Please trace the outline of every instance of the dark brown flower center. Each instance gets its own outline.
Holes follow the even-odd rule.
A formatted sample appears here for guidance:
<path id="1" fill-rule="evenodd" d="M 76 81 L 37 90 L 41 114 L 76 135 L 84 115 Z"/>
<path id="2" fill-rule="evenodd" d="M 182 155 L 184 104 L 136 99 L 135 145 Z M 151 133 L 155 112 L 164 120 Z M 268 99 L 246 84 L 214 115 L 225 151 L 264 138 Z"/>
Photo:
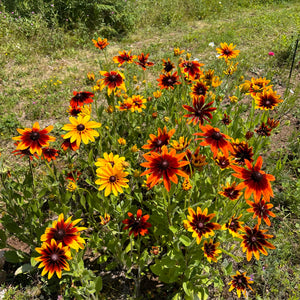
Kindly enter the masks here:
<path id="1" fill-rule="evenodd" d="M 77 125 L 77 130 L 79 131 L 83 131 L 85 128 L 86 127 L 82 124 L 78 124 L 80 125 Z"/>
<path id="2" fill-rule="evenodd" d="M 228 55 L 232 52 L 228 49 L 226 49 L 222 52 L 226 55 Z"/>
<path id="3" fill-rule="evenodd" d="M 58 254 L 54 253 L 50 255 L 51 260 L 55 262 L 59 259 L 59 258 Z"/>
<path id="4" fill-rule="evenodd" d="M 116 181 L 117 180 L 116 176 L 110 176 L 109 181 L 112 183 Z"/>
<path id="5" fill-rule="evenodd" d="M 251 176 L 252 180 L 257 181 L 255 182 L 260 182 L 263 178 L 263 176 L 259 171 L 256 171 L 252 172 Z"/>
<path id="6" fill-rule="evenodd" d="M 252 238 L 251 236 L 251 241 L 254 242 L 258 241 L 257 240 L 257 238 L 253 236 Z"/>
<path id="7" fill-rule="evenodd" d="M 169 166 L 169 162 L 166 160 L 162 160 L 160 166 L 162 170 L 164 170 L 168 169 Z"/>
<path id="8" fill-rule="evenodd" d="M 40 136 L 39 132 L 34 131 L 30 133 L 30 139 L 36 141 L 34 140 L 38 140 Z"/>
<path id="9" fill-rule="evenodd" d="M 157 147 L 161 147 L 164 143 L 162 140 L 158 139 L 156 142 Z"/>
<path id="10" fill-rule="evenodd" d="M 204 227 L 204 223 L 200 222 L 199 222 L 197 226 L 198 228 L 202 229 Z"/>
<path id="11" fill-rule="evenodd" d="M 211 136 L 213 139 L 218 140 L 222 139 L 222 134 L 220 132 L 216 131 L 214 131 L 214 132 Z"/>
<path id="12" fill-rule="evenodd" d="M 238 281 L 238 283 L 242 283 L 242 279 L 239 278 Z"/>
<path id="13" fill-rule="evenodd" d="M 235 226 L 235 222 L 233 220 L 230 224 L 231 227 L 234 227 Z"/>
<path id="14" fill-rule="evenodd" d="M 266 99 L 264 103 L 266 107 L 267 106 L 270 106 L 271 105 L 271 101 L 268 99 Z"/>
<path id="15" fill-rule="evenodd" d="M 65 230 L 63 229 L 59 229 L 55 232 L 54 236 L 54 239 L 57 240 L 62 240 L 65 235 Z"/>

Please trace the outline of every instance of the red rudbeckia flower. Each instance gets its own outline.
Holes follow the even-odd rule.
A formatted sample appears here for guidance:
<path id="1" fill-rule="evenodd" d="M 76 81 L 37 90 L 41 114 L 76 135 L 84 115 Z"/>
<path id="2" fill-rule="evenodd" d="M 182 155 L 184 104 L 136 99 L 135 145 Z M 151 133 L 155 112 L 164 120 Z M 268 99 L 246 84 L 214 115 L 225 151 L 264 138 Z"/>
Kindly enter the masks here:
<path id="1" fill-rule="evenodd" d="M 200 69 L 201 66 L 203 66 L 205 65 L 196 61 L 183 61 L 183 62 L 179 64 L 179 67 L 183 69 L 183 73 L 187 73 L 189 77 L 189 79 L 193 79 L 192 80 L 198 75 L 202 75 L 203 73 Z"/>
<path id="2" fill-rule="evenodd" d="M 247 169 L 242 167 L 232 165 L 231 168 L 238 173 L 232 175 L 236 177 L 245 180 L 237 185 L 237 189 L 241 189 L 246 188 L 245 193 L 245 199 L 249 199 L 253 192 L 255 202 L 259 201 L 262 195 L 264 196 L 266 201 L 270 202 L 270 196 L 273 197 L 273 193 L 270 182 L 275 180 L 275 176 L 268 174 L 261 170 L 263 160 L 261 156 L 259 156 L 255 165 L 253 167 L 248 160 L 245 160 L 246 165 Z"/>
<path id="3" fill-rule="evenodd" d="M 199 127 L 203 124 L 204 120 L 210 122 L 209 118 L 210 119 L 214 118 L 213 117 L 211 113 L 213 111 L 217 109 L 218 108 L 213 107 L 209 107 L 213 104 L 214 101 L 205 104 L 205 99 L 204 95 L 199 97 L 194 97 L 193 100 L 193 107 L 187 105 L 183 105 L 183 108 L 192 113 L 184 115 L 184 117 L 188 118 L 192 118 L 187 122 L 188 124 L 193 123 L 193 125 L 196 125 L 199 121 Z"/>
<path id="4" fill-rule="evenodd" d="M 106 77 L 101 79 L 100 90 L 102 90 L 106 85 L 108 88 L 108 95 L 110 95 L 113 90 L 115 93 L 116 88 L 122 89 L 125 93 L 126 91 L 126 89 L 124 79 L 125 77 L 121 72 L 117 71 L 105 72 L 107 71 L 100 71 L 100 74 Z"/>
<path id="5" fill-rule="evenodd" d="M 240 298 L 242 292 L 246 299 L 248 298 L 246 292 L 247 292 L 246 289 L 247 287 L 251 289 L 253 292 L 253 290 L 249 284 L 254 283 L 252 282 L 250 277 L 245 276 L 246 274 L 246 272 L 242 273 L 242 274 L 238 271 L 237 270 L 236 275 L 232 275 L 230 276 L 234 279 L 227 283 L 232 286 L 229 289 L 229 291 L 232 291 L 235 287 L 237 291 L 238 298 Z"/>
<path id="6" fill-rule="evenodd" d="M 118 67 L 122 66 L 123 64 L 127 62 L 128 63 L 133 63 L 133 61 L 136 57 L 136 55 L 131 55 L 131 51 L 130 50 L 127 54 L 125 50 L 122 52 L 123 51 L 119 51 L 119 55 L 118 56 L 114 56 L 113 59 L 114 62 L 119 64 Z"/>
<path id="7" fill-rule="evenodd" d="M 233 151 L 233 149 L 229 141 L 225 140 L 230 138 L 230 137 L 220 132 L 219 128 L 214 128 L 209 125 L 205 125 L 207 126 L 199 126 L 200 128 L 203 132 L 201 133 L 195 133 L 194 135 L 200 136 L 204 136 L 202 138 L 198 138 L 194 140 L 205 140 L 199 144 L 202 146 L 210 146 L 211 150 L 213 153 L 214 157 L 216 157 L 218 153 L 218 150 L 220 150 L 227 156 L 229 155 L 228 151 Z"/>
<path id="8" fill-rule="evenodd" d="M 156 80 L 159 82 L 158 87 L 159 85 L 161 89 L 174 89 L 175 85 L 178 85 L 182 83 L 178 81 L 179 77 L 177 74 L 177 72 L 176 72 L 172 74 L 171 73 L 163 74 L 161 74 L 159 79 Z"/>
<path id="9" fill-rule="evenodd" d="M 141 55 L 138 55 L 138 59 L 137 63 L 135 60 L 135 64 L 136 64 L 142 67 L 143 70 L 146 70 L 146 67 L 153 66 L 154 64 L 155 63 L 151 62 L 148 61 L 149 53 L 145 55 L 143 54 L 145 53 L 141 53 Z"/>
<path id="10" fill-rule="evenodd" d="M 51 160 L 55 160 L 58 155 L 58 150 L 54 149 L 55 148 L 51 148 L 45 147 L 47 148 L 42 148 L 42 154 L 43 154 L 41 158 L 43 159 L 44 157 L 49 163 Z"/>
<path id="11" fill-rule="evenodd" d="M 155 152 L 151 152 L 149 156 L 146 154 L 142 156 L 148 161 L 141 164 L 142 167 L 150 168 L 144 172 L 140 176 L 150 174 L 147 180 L 147 184 L 150 184 L 150 188 L 157 184 L 162 176 L 163 178 L 164 185 L 168 192 L 171 186 L 171 181 L 176 184 L 178 183 L 178 179 L 176 175 L 178 175 L 186 178 L 189 176 L 180 169 L 190 163 L 187 161 L 182 161 L 182 160 L 186 153 L 176 154 L 176 149 L 172 149 L 168 154 L 168 150 L 166 146 L 162 146 L 162 153 L 160 154 Z"/>
<path id="12" fill-rule="evenodd" d="M 108 46 L 110 44 L 107 41 L 107 39 L 101 39 L 99 36 L 97 40 L 92 39 L 93 42 L 95 47 L 96 47 L 101 50 L 102 50 Z"/>
<path id="13" fill-rule="evenodd" d="M 27 148 L 23 150 L 17 150 L 17 149 L 11 152 L 12 153 L 14 153 L 14 155 L 20 155 L 20 159 L 21 158 L 25 156 L 29 157 L 30 160 L 33 160 L 33 155 L 35 158 L 39 158 L 37 154 L 35 153 L 33 154 L 31 153 L 29 148 Z M 18 146 L 19 142 L 17 142 L 13 144 L 16 146 Z"/>
<path id="14" fill-rule="evenodd" d="M 140 234 L 143 236 L 146 234 L 148 234 L 148 228 L 152 226 L 151 224 L 147 222 L 150 216 L 148 215 L 146 215 L 142 216 L 142 210 L 140 209 L 138 209 L 136 219 L 134 216 L 131 212 L 128 212 L 129 219 L 126 219 L 122 221 L 123 224 L 127 224 L 123 229 L 123 230 L 130 229 L 129 233 L 129 237 L 133 232 L 135 238 L 137 236 Z"/>
<path id="15" fill-rule="evenodd" d="M 73 108 L 78 106 L 82 106 L 85 104 L 92 103 L 93 101 L 92 97 L 94 97 L 94 94 L 90 92 L 86 91 L 82 91 L 76 92 L 78 91 L 73 91 L 74 98 L 73 96 L 71 100 L 70 99 L 70 104 Z"/>
<path id="16" fill-rule="evenodd" d="M 42 153 L 42 147 L 47 147 L 49 146 L 49 142 L 51 142 L 55 141 L 55 137 L 49 136 L 48 134 L 53 128 L 53 126 L 51 125 L 40 131 L 40 127 L 38 123 L 39 122 L 35 122 L 32 128 L 18 129 L 16 130 L 22 135 L 20 136 L 14 137 L 11 139 L 20 141 L 20 142 L 17 146 L 17 150 L 24 150 L 28 148 L 29 149 L 31 154 L 33 154 L 36 152 L 40 157 Z"/>

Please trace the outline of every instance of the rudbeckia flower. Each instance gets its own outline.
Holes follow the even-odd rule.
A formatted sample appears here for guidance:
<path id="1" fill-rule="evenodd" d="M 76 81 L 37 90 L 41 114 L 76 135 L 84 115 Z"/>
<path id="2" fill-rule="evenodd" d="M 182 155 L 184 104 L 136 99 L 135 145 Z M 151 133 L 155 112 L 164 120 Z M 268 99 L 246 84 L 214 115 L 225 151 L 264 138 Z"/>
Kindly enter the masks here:
<path id="1" fill-rule="evenodd" d="M 94 182 L 98 185 L 100 185 L 98 189 L 101 191 L 101 190 L 105 190 L 105 197 L 109 196 L 112 191 L 115 196 L 119 195 L 117 194 L 119 193 L 123 193 L 123 191 L 122 187 L 125 188 L 129 187 L 127 183 L 129 180 L 125 177 L 129 174 L 128 172 L 124 172 L 123 169 L 119 169 L 116 164 L 113 167 L 109 164 L 104 167 L 100 168 L 99 167 L 96 171 L 98 179 Z"/>
<path id="2" fill-rule="evenodd" d="M 78 147 L 75 139 L 75 141 L 71 143 L 70 140 L 70 138 L 66 138 L 68 139 L 64 139 L 63 144 L 62 142 L 61 147 L 65 152 L 67 149 L 71 149 L 73 151 L 77 151 L 79 149 L 79 145 Z M 62 138 L 64 138 L 64 135 L 62 135 Z"/>
<path id="3" fill-rule="evenodd" d="M 189 149 L 186 149 L 184 159 L 182 160 L 190 162 L 189 163 L 181 169 L 190 176 L 194 174 L 195 170 L 201 171 L 204 168 L 202 167 L 208 164 L 206 161 L 206 156 L 201 154 L 200 153 L 200 147 L 197 147 L 193 154 Z"/>
<path id="4" fill-rule="evenodd" d="M 93 101 L 92 97 L 94 97 L 94 94 L 90 92 L 84 91 L 78 91 L 80 92 L 74 91 L 73 93 L 74 97 L 70 100 L 70 105 L 74 108 L 79 107 L 77 106 L 82 106 L 85 104 L 92 103 Z"/>
<path id="5" fill-rule="evenodd" d="M 131 212 L 128 212 L 129 219 L 126 219 L 122 221 L 123 224 L 127 224 L 126 225 L 123 229 L 123 230 L 130 229 L 129 233 L 129 237 L 133 232 L 135 238 L 136 236 L 140 235 L 139 234 L 143 236 L 146 234 L 148 234 L 148 228 L 152 226 L 147 220 L 148 220 L 150 216 L 148 215 L 146 215 L 142 216 L 142 210 L 138 208 L 136 218 L 134 216 Z"/>
<path id="6" fill-rule="evenodd" d="M 49 163 L 51 160 L 55 160 L 58 155 L 58 150 L 54 149 L 55 148 L 51 148 L 45 147 L 47 148 L 42 148 L 42 154 L 43 154 L 41 158 L 43 159 L 44 157 Z"/>
<path id="7" fill-rule="evenodd" d="M 253 78 L 253 76 L 249 82 L 249 80 L 245 80 L 245 83 L 240 86 L 242 92 L 243 89 L 245 91 L 243 92 L 249 93 L 254 97 L 257 95 L 255 94 L 262 93 L 263 91 L 267 91 L 271 89 L 273 85 L 269 85 L 270 81 L 265 78 Z"/>
<path id="8" fill-rule="evenodd" d="M 231 151 L 231 154 L 234 158 L 234 163 L 236 163 L 240 165 L 245 165 L 245 160 L 248 160 L 249 162 L 253 162 L 253 158 L 252 158 L 254 154 L 253 151 L 253 147 L 249 147 L 248 143 L 243 141 L 239 143 L 238 139 L 236 142 L 232 143 L 233 151 Z"/>
<path id="9" fill-rule="evenodd" d="M 187 73 L 189 78 L 189 79 L 193 80 L 198 75 L 202 75 L 203 73 L 200 69 L 201 66 L 204 66 L 204 64 L 200 63 L 197 61 L 184 61 L 180 63 L 179 66 L 182 70 L 183 73 Z"/>
<path id="10" fill-rule="evenodd" d="M 104 226 L 105 225 L 111 220 L 111 218 L 109 214 L 105 213 L 104 215 L 104 219 L 101 215 L 100 217 L 101 221 L 100 220 L 100 224 Z"/>
<path id="11" fill-rule="evenodd" d="M 229 183 L 225 184 L 227 185 L 222 187 L 223 191 L 219 192 L 219 194 L 233 201 L 238 199 L 241 195 L 242 193 L 238 188 L 237 190 L 237 185 L 234 181 L 231 185 Z"/>
<path id="12" fill-rule="evenodd" d="M 123 168 L 123 162 L 125 161 L 125 157 L 121 157 L 118 155 L 114 155 L 112 152 L 109 154 L 105 152 L 103 155 L 103 158 L 98 158 L 96 163 L 95 161 L 95 165 L 100 168 L 106 167 L 107 165 L 111 165 L 112 167 L 116 166 L 118 169 L 122 170 Z"/>
<path id="13" fill-rule="evenodd" d="M 159 82 L 158 87 L 159 85 L 161 89 L 174 89 L 175 85 L 178 85 L 182 83 L 178 81 L 179 79 L 179 75 L 178 77 L 177 72 L 176 72 L 172 74 L 171 73 L 163 74 L 160 75 L 159 79 L 156 80 Z"/>
<path id="14" fill-rule="evenodd" d="M 164 185 L 168 192 L 171 187 L 171 181 L 176 184 L 178 183 L 178 179 L 176 175 L 178 175 L 186 178 L 188 175 L 180 169 L 186 165 L 190 163 L 182 160 L 186 153 L 176 154 L 176 149 L 172 149 L 169 153 L 165 145 L 161 147 L 162 152 L 161 154 L 154 152 L 150 152 L 150 155 L 146 154 L 142 156 L 148 161 L 141 164 L 140 165 L 149 169 L 141 174 L 141 176 L 148 174 L 150 174 L 147 181 L 147 184 L 150 184 L 150 188 L 157 184 L 162 176 L 163 178 Z"/>
<path id="15" fill-rule="evenodd" d="M 227 223 L 223 224 L 221 228 L 221 230 L 228 230 L 230 234 L 234 237 L 242 238 L 241 237 L 239 231 L 243 230 L 242 224 L 245 222 L 239 221 L 239 220 L 242 216 L 241 214 L 239 217 L 235 217 L 235 214 L 234 214 Z"/>
<path id="16" fill-rule="evenodd" d="M 197 81 L 197 82 L 193 84 L 191 88 L 192 92 L 189 94 L 194 98 L 199 98 L 201 96 L 205 96 L 209 88 L 205 83 L 201 81 Z"/>
<path id="17" fill-rule="evenodd" d="M 41 275 L 44 276 L 48 271 L 48 280 L 52 277 L 55 272 L 57 277 L 61 279 L 61 271 L 63 270 L 70 271 L 69 265 L 67 261 L 68 260 L 72 259 L 69 246 L 62 247 L 62 243 L 57 243 L 53 238 L 50 243 L 43 243 L 41 248 L 34 248 L 42 256 L 35 258 L 36 261 L 41 262 L 38 268 L 44 268 Z"/>
<path id="18" fill-rule="evenodd" d="M 213 243 L 213 241 L 211 238 L 209 242 L 205 241 L 204 242 L 204 246 L 203 244 L 202 250 L 204 251 L 204 255 L 210 263 L 211 261 L 216 262 L 217 262 L 217 258 L 220 253 L 222 253 L 222 251 L 216 248 L 220 245 L 219 241 L 218 243 Z"/>
<path id="19" fill-rule="evenodd" d="M 168 60 L 167 61 L 163 59 L 162 58 L 163 64 L 163 68 L 162 72 L 167 73 L 171 72 L 175 67 L 175 66 L 168 57 Z"/>
<path id="20" fill-rule="evenodd" d="M 40 131 L 40 127 L 38 122 L 35 122 L 32 128 L 19 129 L 19 127 L 17 130 L 21 135 L 22 136 L 12 137 L 13 141 L 14 140 L 20 141 L 17 146 L 16 150 L 22 150 L 29 149 L 30 153 L 33 154 L 36 152 L 40 157 L 42 153 L 42 147 L 47 147 L 49 146 L 49 142 L 51 142 L 55 141 L 55 137 L 49 136 L 48 134 L 53 128 L 53 126 L 51 125 Z"/>
<path id="21" fill-rule="evenodd" d="M 242 273 L 242 274 L 238 271 L 237 270 L 236 275 L 232 275 L 230 276 L 234 279 L 227 283 L 232 286 L 229 289 L 229 291 L 231 291 L 236 288 L 238 297 L 239 299 L 241 295 L 242 292 L 246 299 L 247 298 L 246 291 L 247 293 L 246 288 L 250 288 L 253 292 L 253 290 L 249 284 L 253 283 L 253 281 L 251 281 L 250 277 L 245 276 L 246 274 L 246 272 Z"/>
<path id="22" fill-rule="evenodd" d="M 257 134 L 257 135 L 265 137 L 268 136 L 272 135 L 271 134 L 272 129 L 269 127 L 263 122 L 262 122 L 260 126 L 256 129 L 254 130 Z"/>
<path id="23" fill-rule="evenodd" d="M 148 62 L 149 53 L 145 55 L 143 54 L 145 53 L 141 53 L 141 55 L 138 55 L 138 61 L 135 61 L 134 63 L 142 67 L 143 70 L 146 70 L 147 67 L 155 65 L 154 64 L 153 62 Z"/>
<path id="24" fill-rule="evenodd" d="M 225 42 L 220 44 L 220 48 L 218 48 L 216 49 L 219 54 L 218 58 L 224 58 L 226 62 L 230 59 L 237 57 L 239 54 L 240 50 L 235 50 L 233 49 L 237 46 L 235 44 L 233 47 L 233 43 L 229 44 L 229 45 Z"/>
<path id="25" fill-rule="evenodd" d="M 137 111 L 137 112 L 141 112 L 143 111 L 141 110 L 146 108 L 145 103 L 148 101 L 142 97 L 144 96 L 136 95 L 134 95 L 130 98 L 132 102 L 131 110 L 132 112 Z"/>
<path id="26" fill-rule="evenodd" d="M 161 152 L 161 150 L 162 146 L 170 144 L 169 143 L 171 138 L 175 132 L 177 130 L 173 129 L 171 129 L 168 133 L 166 126 L 165 126 L 162 131 L 161 128 L 158 128 L 158 133 L 156 137 L 154 134 L 149 134 L 150 140 L 147 140 L 147 144 L 142 146 L 142 149 L 149 149 L 152 153 L 152 151 L 157 152 Z"/>
<path id="27" fill-rule="evenodd" d="M 124 83 L 125 75 L 118 71 L 105 72 L 107 71 L 100 71 L 101 76 L 105 76 L 105 78 L 100 79 L 100 88 L 101 92 L 107 85 L 108 90 L 107 92 L 109 96 L 112 92 L 115 92 L 117 88 L 122 90 L 125 92 L 126 92 L 125 81 Z"/>
<path id="28" fill-rule="evenodd" d="M 207 86 L 211 86 L 215 88 L 216 87 L 220 86 L 222 82 L 219 77 L 214 75 L 215 70 L 210 69 L 206 71 L 199 77 L 205 82 Z"/>
<path id="29" fill-rule="evenodd" d="M 247 211 L 253 213 L 253 220 L 256 216 L 258 219 L 258 225 L 262 224 L 261 223 L 261 219 L 263 218 L 263 219 L 268 226 L 271 226 L 271 223 L 269 218 L 267 216 L 276 217 L 276 215 L 268 209 L 271 209 L 273 206 L 273 204 L 269 203 L 267 204 L 264 199 L 263 197 L 259 202 L 257 202 L 245 201 L 252 207 L 248 209 L 247 210 Z"/>
<path id="30" fill-rule="evenodd" d="M 82 219 L 78 219 L 71 222 L 72 217 L 69 217 L 65 222 L 64 218 L 64 214 L 60 214 L 57 221 L 56 220 L 52 223 L 52 227 L 47 227 L 44 234 L 41 237 L 41 241 L 50 244 L 53 238 L 57 243 L 62 243 L 63 247 L 67 246 L 78 251 L 78 249 L 83 249 L 85 243 L 84 239 L 80 237 L 80 231 L 88 229 L 85 227 L 76 227 L 75 225 L 79 223 Z"/>
<path id="31" fill-rule="evenodd" d="M 197 238 L 196 239 L 197 244 L 200 244 L 201 240 L 203 236 L 207 238 L 214 235 L 214 230 L 217 230 L 221 228 L 220 224 L 210 222 L 210 221 L 215 215 L 216 214 L 211 214 L 207 215 L 209 209 L 205 208 L 202 213 L 201 207 L 197 207 L 197 212 L 195 212 L 190 206 L 188 209 L 189 214 L 187 217 L 188 220 L 184 220 L 183 222 L 184 226 L 188 231 L 193 232 L 192 238 L 193 237 Z"/>
<path id="32" fill-rule="evenodd" d="M 210 146 L 211 150 L 213 153 L 214 157 L 216 157 L 219 150 L 227 156 L 229 155 L 228 151 L 233 151 L 233 149 L 229 141 L 226 140 L 230 139 L 230 137 L 220 132 L 219 128 L 214 128 L 209 125 L 205 125 L 207 126 L 199 126 L 200 128 L 203 132 L 202 133 L 198 133 L 192 134 L 198 136 L 202 136 L 202 138 L 198 138 L 194 140 L 205 140 L 199 144 L 202 146 Z"/>
<path id="33" fill-rule="evenodd" d="M 136 55 L 131 55 L 131 51 L 130 50 L 127 54 L 125 50 L 122 52 L 123 51 L 119 51 L 119 55 L 118 56 L 114 56 L 113 59 L 114 62 L 119 64 L 118 67 L 122 66 L 123 64 L 127 62 L 128 63 L 133 63 L 133 62 L 136 57 Z"/>
<path id="34" fill-rule="evenodd" d="M 110 44 L 107 41 L 107 39 L 102 39 L 99 37 L 98 36 L 98 40 L 96 40 L 92 39 L 93 42 L 95 47 L 99 48 L 98 49 L 102 50 L 108 46 Z"/>
<path id="35" fill-rule="evenodd" d="M 174 48 L 174 56 L 178 56 L 184 53 L 186 51 L 184 50 L 180 50 L 180 48 Z"/>
<path id="36" fill-rule="evenodd" d="M 256 94 L 254 98 L 255 100 L 255 104 L 256 104 L 255 108 L 258 108 L 262 110 L 273 110 L 278 104 L 279 103 L 283 102 L 282 98 L 281 100 L 279 95 L 271 89 L 267 91 L 264 91 L 261 93 Z"/>
<path id="37" fill-rule="evenodd" d="M 243 252 L 247 251 L 247 261 L 250 261 L 253 253 L 255 257 L 258 261 L 259 259 L 259 251 L 264 255 L 268 255 L 268 254 L 264 247 L 271 249 L 277 248 L 266 240 L 273 237 L 273 235 L 264 234 L 269 230 L 259 230 L 259 226 L 258 224 L 253 228 L 251 229 L 250 227 L 246 226 L 242 229 L 246 233 L 240 236 L 243 240 L 241 244 L 241 245 Z"/>
<path id="38" fill-rule="evenodd" d="M 190 112 L 190 114 L 187 114 L 182 117 L 191 118 L 191 119 L 187 121 L 188 124 L 193 123 L 194 126 L 195 125 L 199 122 L 199 128 L 202 124 L 203 126 L 204 120 L 205 120 L 209 122 L 213 117 L 211 113 L 211 112 L 216 110 L 218 108 L 214 107 L 211 107 L 214 101 L 208 102 L 210 103 L 205 103 L 205 98 L 204 96 L 200 96 L 198 97 L 194 97 L 193 100 L 193 107 L 186 105 L 181 106 L 186 110 Z"/>
<path id="39" fill-rule="evenodd" d="M 273 197 L 273 193 L 270 182 L 275 180 L 275 176 L 268 174 L 261 170 L 263 160 L 261 156 L 259 156 L 255 165 L 253 167 L 248 160 L 245 160 L 246 166 L 247 168 L 232 165 L 231 168 L 238 173 L 231 174 L 236 177 L 245 180 L 237 185 L 237 189 L 242 190 L 240 189 L 246 188 L 245 193 L 245 198 L 247 201 L 253 193 L 255 202 L 259 201 L 262 195 L 264 196 L 266 201 L 270 202 L 270 196 Z"/>
<path id="40" fill-rule="evenodd" d="M 88 144 L 89 141 L 95 141 L 95 137 L 99 136 L 99 133 L 95 130 L 92 128 L 97 128 L 101 127 L 101 123 L 100 123 L 93 121 L 88 121 L 90 120 L 90 116 L 88 115 L 84 117 L 83 117 L 79 115 L 77 119 L 73 117 L 68 118 L 70 119 L 71 124 L 67 124 L 62 127 L 62 130 L 70 131 L 66 134 L 65 134 L 63 138 L 66 139 L 70 138 L 70 143 L 76 142 L 77 147 L 79 147 L 82 140 L 84 144 Z"/>
<path id="41" fill-rule="evenodd" d="M 21 158 L 25 156 L 29 157 L 30 160 L 33 160 L 33 156 L 34 157 L 38 159 L 39 158 L 37 154 L 35 153 L 33 154 L 31 153 L 29 148 L 27 148 L 23 150 L 15 150 L 10 153 L 14 153 L 14 155 L 20 155 L 20 159 Z M 13 144 L 16 146 L 18 146 L 19 142 L 17 142 Z"/>

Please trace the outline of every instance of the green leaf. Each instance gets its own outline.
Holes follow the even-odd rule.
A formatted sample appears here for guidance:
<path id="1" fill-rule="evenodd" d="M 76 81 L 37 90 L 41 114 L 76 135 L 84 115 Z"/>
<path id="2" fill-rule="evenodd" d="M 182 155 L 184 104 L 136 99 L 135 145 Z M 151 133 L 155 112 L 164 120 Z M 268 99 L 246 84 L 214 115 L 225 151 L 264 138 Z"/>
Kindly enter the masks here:
<path id="1" fill-rule="evenodd" d="M 17 263 L 24 262 L 26 259 L 23 253 L 22 253 L 18 251 L 6 251 L 4 255 L 7 262 L 13 263 Z"/>
<path id="2" fill-rule="evenodd" d="M 183 282 L 182 286 L 186 295 L 189 296 L 191 296 L 191 291 L 189 290 L 187 282 Z"/>
<path id="3" fill-rule="evenodd" d="M 2 230 L 0 230 L 0 248 L 5 248 L 6 244 L 7 237 L 6 236 L 5 232 Z"/>
<path id="4" fill-rule="evenodd" d="M 98 294 L 102 289 L 102 278 L 103 277 L 99 276 L 97 278 L 96 276 L 95 282 L 95 286 L 96 294 Z"/>
<path id="5" fill-rule="evenodd" d="M 21 266 L 15 271 L 14 276 L 15 274 L 15 276 L 19 274 L 30 272 L 32 269 L 33 271 L 33 266 L 32 268 L 31 264 L 25 264 Z"/>
<path id="6" fill-rule="evenodd" d="M 178 229 L 173 226 L 169 226 L 169 228 L 175 235 L 178 231 Z"/>
<path id="7" fill-rule="evenodd" d="M 190 246 L 191 242 L 191 241 L 188 237 L 183 235 L 184 236 L 180 236 L 179 239 L 186 247 Z"/>

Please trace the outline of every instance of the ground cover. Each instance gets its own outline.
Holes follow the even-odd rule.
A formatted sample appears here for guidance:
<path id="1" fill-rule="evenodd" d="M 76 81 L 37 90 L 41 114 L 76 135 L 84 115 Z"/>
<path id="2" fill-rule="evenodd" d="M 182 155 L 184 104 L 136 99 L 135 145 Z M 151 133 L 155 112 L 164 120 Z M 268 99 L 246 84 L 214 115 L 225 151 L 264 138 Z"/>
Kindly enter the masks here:
<path id="1" fill-rule="evenodd" d="M 167 27 L 160 22 L 146 26 L 121 40 L 109 39 L 109 45 L 102 51 L 94 47 L 90 36 L 77 48 L 76 37 L 58 31 L 51 39 L 60 41 L 65 47 L 47 48 L 33 35 L 28 39 L 17 39 L 7 26 L 1 36 L 1 103 L 4 113 L 1 117 L 2 198 L 3 203 L 1 238 L 3 248 L 10 247 L 4 267 L 10 286 L 7 298 L 17 297 L 19 289 L 25 289 L 29 299 L 33 291 L 25 283 L 29 280 L 37 286 L 34 292 L 45 297 L 57 297 L 57 291 L 66 298 L 99 297 L 105 299 L 139 297 L 158 298 L 163 296 L 176 299 L 193 297 L 215 299 L 233 298 L 234 294 L 228 292 L 229 283 L 236 271 L 245 272 L 253 280 L 254 292 L 246 286 L 252 299 L 297 299 L 299 283 L 299 247 L 295 240 L 299 239 L 298 213 L 299 175 L 299 138 L 297 132 L 299 128 L 299 55 L 297 51 L 291 80 L 289 74 L 299 30 L 299 5 L 295 1 L 265 6 L 241 7 L 235 12 L 228 7 L 218 9 L 218 19 L 208 14 L 203 20 L 185 22 L 179 29 L 166 13 Z M 148 190 L 143 184 L 143 178 L 135 175 L 145 171 L 145 145 L 150 134 L 156 135 L 158 128 L 176 129 L 173 139 L 179 141 L 180 136 L 193 139 L 192 133 L 201 132 L 203 128 L 186 124 L 183 115 L 187 113 L 181 105 L 192 107 L 191 85 L 184 78 L 185 73 L 179 62 L 188 61 L 205 63 L 203 70 L 213 69 L 223 82 L 220 86 L 211 87 L 205 103 L 213 100 L 216 109 L 210 124 L 233 138 L 244 141 L 248 129 L 256 134 L 247 142 L 254 152 L 254 164 L 261 155 L 265 172 L 277 178 L 272 185 L 274 196 L 271 201 L 276 218 L 272 219 L 270 228 L 262 221 L 261 227 L 275 237 L 269 241 L 277 247 L 269 251 L 269 255 L 248 261 L 239 247 L 242 238 L 216 232 L 214 242 L 220 242 L 222 253 L 217 263 L 207 261 L 203 254 L 204 240 L 199 246 L 183 225 L 183 221 L 194 214 L 187 207 L 209 209 L 220 223 L 231 209 L 235 209 L 236 216 L 243 211 L 243 222 L 253 227 L 258 219 L 251 221 L 252 214 L 246 212 L 247 202 L 226 202 L 218 193 L 224 185 L 233 182 L 232 170 L 222 170 L 208 147 L 202 147 L 201 153 L 206 156 L 207 166 L 190 176 L 191 190 L 184 193 L 180 186 L 171 185 L 171 191 L 166 181 Z M 10 154 L 16 147 L 10 137 L 18 135 L 16 128 L 30 128 L 37 120 L 42 128 L 53 125 L 50 135 L 56 136 L 55 148 L 59 149 L 66 131 L 62 129 L 69 121 L 68 111 L 74 91 L 90 91 L 94 93 L 91 118 L 102 124 L 96 143 L 81 143 L 80 152 L 61 152 L 55 161 L 35 160 L 29 163 Z M 41 276 L 37 267 L 29 264 L 30 258 L 40 255 L 33 249 L 41 246 L 40 238 L 44 231 L 62 213 L 67 217 L 73 215 L 73 220 L 80 218 L 85 229 L 80 235 L 87 238 L 82 251 L 79 246 L 72 253 L 71 272 L 64 272 L 60 284 L 55 275 L 49 280 Z M 124 172 L 129 173 L 129 187 L 115 197 L 98 190 L 95 180 L 102 175 L 101 164 L 96 171 L 95 162 L 106 152 L 125 157 L 127 164 Z M 254 99 L 240 92 L 245 79 L 265 77 L 284 101 L 272 110 L 261 111 L 254 108 Z M 125 74 L 126 97 L 123 89 L 119 98 L 110 97 L 105 87 L 100 93 L 96 79 L 103 79 L 98 72 L 117 70 Z M 149 235 L 134 237 L 121 229 L 129 211 L 135 216 L 140 208 L 143 214 L 150 216 Z M 152 94 L 159 89 L 157 80 L 163 68 L 162 59 L 169 59 L 175 64 L 181 84 L 172 89 L 162 88 L 162 96 L 157 98 Z M 156 63 L 144 71 L 134 64 L 118 67 L 111 59 L 124 49 L 135 54 L 150 53 L 149 61 Z M 228 61 L 238 62 L 237 69 L 230 68 L 223 59 L 218 59 L 216 49 L 225 41 L 234 43 L 240 51 L 238 57 Z M 140 108 L 133 112 L 116 110 L 107 105 L 120 105 L 137 93 L 149 101 L 140 101 Z M 261 121 L 266 123 L 268 116 L 280 121 L 280 127 L 273 129 L 270 137 L 259 136 L 256 131 Z M 65 175 L 76 170 L 83 174 L 67 192 Z M 104 217 L 104 213 L 111 214 L 112 220 L 106 224 L 99 223 Z M 180 55 L 174 56 L 174 47 L 186 50 Z M 224 112 L 232 118 L 231 125 L 225 123 Z M 87 72 L 95 73 L 95 79 L 87 79 Z M 199 141 L 191 143 L 191 151 L 195 151 Z M 114 290 L 115 282 L 121 287 Z M 239 103 L 232 100 L 235 95 Z"/>

